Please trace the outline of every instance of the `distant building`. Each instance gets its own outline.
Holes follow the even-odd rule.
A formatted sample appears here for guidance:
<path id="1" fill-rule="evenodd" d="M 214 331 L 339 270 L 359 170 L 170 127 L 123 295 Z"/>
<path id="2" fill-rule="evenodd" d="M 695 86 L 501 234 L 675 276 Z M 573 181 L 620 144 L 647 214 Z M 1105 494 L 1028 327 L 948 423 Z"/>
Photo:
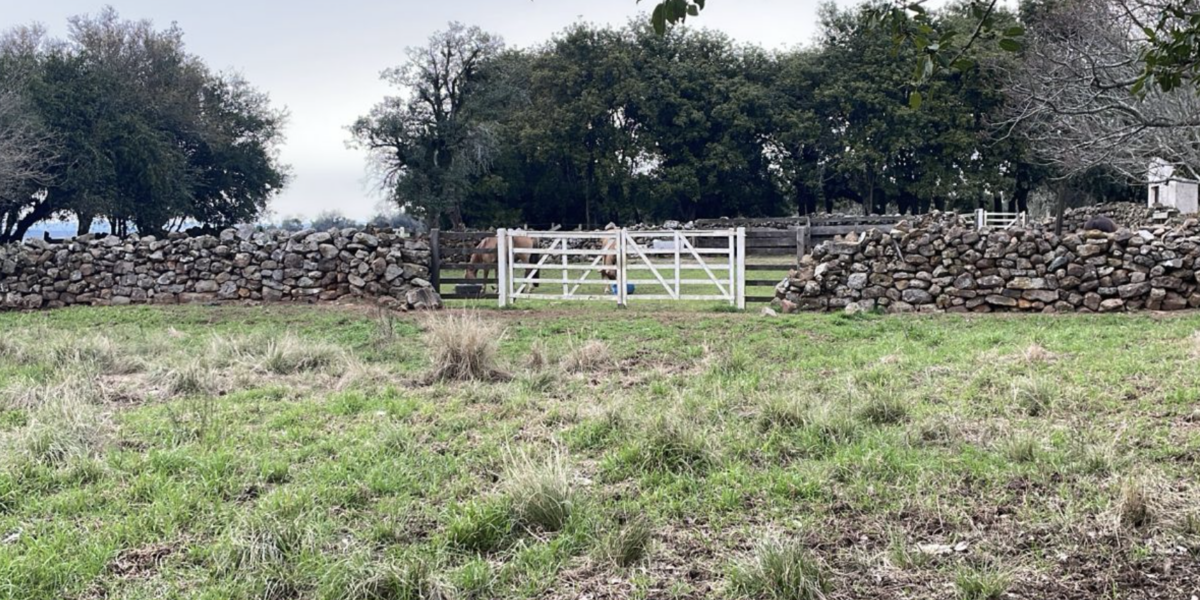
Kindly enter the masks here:
<path id="1" fill-rule="evenodd" d="M 1155 160 L 1150 165 L 1148 172 L 1148 206 L 1152 207 L 1158 205 L 1174 208 L 1183 214 L 1190 214 L 1200 212 L 1200 182 L 1174 176 L 1174 167 L 1162 160 Z"/>

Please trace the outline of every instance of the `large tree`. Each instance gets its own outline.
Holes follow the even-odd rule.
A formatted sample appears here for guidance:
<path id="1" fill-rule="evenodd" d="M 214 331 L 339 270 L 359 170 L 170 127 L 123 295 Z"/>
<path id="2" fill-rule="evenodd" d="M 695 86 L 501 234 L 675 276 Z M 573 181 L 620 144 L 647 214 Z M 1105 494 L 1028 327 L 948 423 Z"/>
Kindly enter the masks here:
<path id="1" fill-rule="evenodd" d="M 176 26 L 160 31 L 147 21 L 126 21 L 109 7 L 96 16 L 71 18 L 69 38 L 52 41 L 36 28 L 18 28 L 8 33 L 0 45 L 0 65 L 20 65 L 21 80 L 18 89 L 53 140 L 59 157 L 45 182 L 26 181 L 37 190 L 15 213 L 15 226 L 4 233 L 5 239 L 19 239 L 33 223 L 59 215 L 73 215 L 85 232 L 96 217 L 106 219 L 119 234 L 134 228 L 144 233 L 158 233 L 192 220 L 220 227 L 255 218 L 286 182 L 286 168 L 278 163 L 277 148 L 282 139 L 283 113 L 271 108 L 267 98 L 238 77 L 213 73 L 199 58 L 185 51 L 182 32 Z"/>
<path id="2" fill-rule="evenodd" d="M 351 126 L 354 144 L 369 151 L 373 162 L 382 175 L 383 186 L 401 206 L 423 217 L 432 225 L 446 217 L 455 227 L 462 224 L 462 204 L 469 189 L 491 164 L 497 144 L 494 124 L 488 121 L 477 90 L 481 84 L 482 67 L 503 50 L 503 40 L 476 28 L 452 22 L 447 30 L 433 35 L 425 46 L 408 48 L 406 64 L 384 71 L 383 79 L 401 90 L 402 95 L 387 98 Z"/>

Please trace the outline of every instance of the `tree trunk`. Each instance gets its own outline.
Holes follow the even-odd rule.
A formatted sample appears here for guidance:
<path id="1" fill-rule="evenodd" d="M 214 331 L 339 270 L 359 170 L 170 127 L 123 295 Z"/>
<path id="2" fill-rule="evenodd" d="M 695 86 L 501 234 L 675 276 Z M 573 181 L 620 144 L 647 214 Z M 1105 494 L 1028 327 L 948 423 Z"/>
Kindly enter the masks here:
<path id="1" fill-rule="evenodd" d="M 1055 236 L 1061 236 L 1063 227 L 1065 208 L 1067 196 L 1067 184 L 1064 182 L 1060 182 L 1057 193 L 1056 211 L 1055 232 Z"/>
<path id="2" fill-rule="evenodd" d="M 86 235 L 90 230 L 94 221 L 94 215 L 87 213 L 77 213 L 78 224 L 76 236 Z"/>

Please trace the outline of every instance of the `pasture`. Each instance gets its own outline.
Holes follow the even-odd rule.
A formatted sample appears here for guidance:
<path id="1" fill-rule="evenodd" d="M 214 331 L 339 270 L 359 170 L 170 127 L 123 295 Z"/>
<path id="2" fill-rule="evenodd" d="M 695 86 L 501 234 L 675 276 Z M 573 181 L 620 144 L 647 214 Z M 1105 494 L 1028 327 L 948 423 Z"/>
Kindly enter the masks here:
<path id="1" fill-rule="evenodd" d="M 773 318 L 708 310 L 539 304 L 537 308 L 391 317 L 358 307 L 188 307 L 86 308 L 0 314 L 0 598 L 410 599 L 429 598 L 947 598 L 1188 598 L 1200 591 L 1200 371 L 1200 316 L 854 316 L 814 314 Z"/>

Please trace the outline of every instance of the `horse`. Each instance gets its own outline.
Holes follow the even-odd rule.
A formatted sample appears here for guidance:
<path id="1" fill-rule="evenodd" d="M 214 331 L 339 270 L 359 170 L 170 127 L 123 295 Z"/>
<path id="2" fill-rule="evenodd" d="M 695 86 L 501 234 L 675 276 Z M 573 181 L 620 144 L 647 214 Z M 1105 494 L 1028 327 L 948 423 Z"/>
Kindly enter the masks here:
<path id="1" fill-rule="evenodd" d="M 489 273 L 497 262 L 498 257 L 496 253 L 472 253 L 465 273 L 466 279 L 475 280 L 481 268 L 485 280 L 489 278 Z M 521 249 L 532 249 L 536 247 L 534 237 L 515 235 L 508 238 L 511 246 L 514 250 Z M 499 244 L 496 236 L 482 239 L 476 246 L 475 250 L 496 250 Z M 515 252 L 513 256 L 515 261 L 529 265 L 532 254 L 528 252 Z M 525 272 L 526 278 L 532 278 L 537 269 L 527 268 Z M 538 282 L 531 284 L 534 288 L 538 287 Z"/>
<path id="2" fill-rule="evenodd" d="M 601 250 L 604 252 L 613 252 L 609 255 L 603 256 L 602 263 L 605 267 L 610 267 L 600 271 L 601 278 L 606 280 L 617 281 L 617 274 L 615 269 L 611 268 L 616 266 L 617 260 L 616 252 L 618 248 L 617 236 L 606 239 L 603 243 Z M 607 231 L 613 231 L 617 229 L 615 225 L 611 223 L 606 228 Z"/>
<path id="3" fill-rule="evenodd" d="M 1088 220 L 1084 227 L 1085 230 L 1098 230 L 1107 233 L 1114 233 L 1117 229 L 1117 225 L 1110 218 L 1103 216 L 1097 216 Z"/>

